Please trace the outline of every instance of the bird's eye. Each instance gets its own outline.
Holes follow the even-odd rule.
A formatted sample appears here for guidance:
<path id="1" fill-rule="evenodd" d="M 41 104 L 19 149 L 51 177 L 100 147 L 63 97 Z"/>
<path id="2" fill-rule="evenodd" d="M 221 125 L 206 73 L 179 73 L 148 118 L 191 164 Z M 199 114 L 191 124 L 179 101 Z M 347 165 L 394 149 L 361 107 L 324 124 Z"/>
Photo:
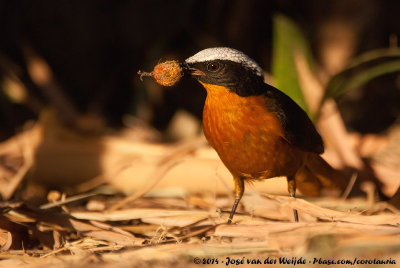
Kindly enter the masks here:
<path id="1" fill-rule="evenodd" d="M 220 68 L 220 63 L 215 61 L 213 62 L 208 63 L 207 68 L 207 70 L 211 72 L 215 72 L 219 70 Z"/>

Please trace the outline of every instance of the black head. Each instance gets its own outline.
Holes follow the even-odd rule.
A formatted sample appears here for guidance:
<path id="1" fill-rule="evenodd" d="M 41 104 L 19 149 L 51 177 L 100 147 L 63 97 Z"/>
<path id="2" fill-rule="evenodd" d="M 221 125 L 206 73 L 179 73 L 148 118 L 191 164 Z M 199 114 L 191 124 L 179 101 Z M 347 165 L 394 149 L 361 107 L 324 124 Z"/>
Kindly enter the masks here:
<path id="1" fill-rule="evenodd" d="M 235 49 L 224 47 L 204 49 L 185 61 L 186 68 L 191 74 L 193 76 L 203 83 L 213 84 L 227 87 L 231 91 L 243 97 L 262 94 L 264 91 L 263 83 L 264 84 L 262 69 L 258 65 L 258 64 L 243 53 Z"/>

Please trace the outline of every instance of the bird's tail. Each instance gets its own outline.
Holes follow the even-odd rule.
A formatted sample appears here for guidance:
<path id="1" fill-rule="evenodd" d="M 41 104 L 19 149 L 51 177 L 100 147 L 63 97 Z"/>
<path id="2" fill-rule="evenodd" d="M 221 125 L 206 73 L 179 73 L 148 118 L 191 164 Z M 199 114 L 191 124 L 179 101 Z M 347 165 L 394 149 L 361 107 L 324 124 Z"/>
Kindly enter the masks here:
<path id="1" fill-rule="evenodd" d="M 342 192 L 345 188 L 347 184 L 347 180 L 343 173 L 333 168 L 323 159 L 317 154 L 312 153 L 309 156 L 303 167 L 296 174 L 295 178 L 297 187 L 304 195 L 309 196 L 316 196 L 320 195 L 322 190 L 334 190 Z"/>

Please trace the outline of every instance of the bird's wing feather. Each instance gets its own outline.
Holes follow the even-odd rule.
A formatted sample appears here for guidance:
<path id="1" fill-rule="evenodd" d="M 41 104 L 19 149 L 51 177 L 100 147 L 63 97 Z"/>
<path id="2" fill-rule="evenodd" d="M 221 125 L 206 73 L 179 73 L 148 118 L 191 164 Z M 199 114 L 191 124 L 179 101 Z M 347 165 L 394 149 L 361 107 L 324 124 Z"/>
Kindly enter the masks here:
<path id="1" fill-rule="evenodd" d="M 302 109 L 289 97 L 281 91 L 267 84 L 265 84 L 266 89 L 264 95 L 267 99 L 268 109 L 278 117 L 284 131 L 284 139 L 288 141 L 292 145 L 296 146 L 305 151 L 314 152 L 319 154 L 323 153 L 324 149 L 323 142 L 319 134 L 316 130 L 313 124 L 303 109 Z"/>

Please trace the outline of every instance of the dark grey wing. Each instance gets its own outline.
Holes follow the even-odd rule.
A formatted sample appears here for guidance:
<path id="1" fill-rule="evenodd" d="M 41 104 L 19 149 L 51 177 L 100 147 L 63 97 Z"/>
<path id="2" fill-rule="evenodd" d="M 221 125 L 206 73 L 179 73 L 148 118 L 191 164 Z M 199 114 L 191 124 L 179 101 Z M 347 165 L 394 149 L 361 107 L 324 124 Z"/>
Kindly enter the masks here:
<path id="1" fill-rule="evenodd" d="M 300 107 L 288 96 L 281 91 L 272 86 L 265 84 L 266 89 L 264 94 L 264 97 L 268 99 L 268 110 L 276 114 L 280 121 L 284 130 L 285 139 L 291 144 L 305 151 L 314 152 L 320 154 L 324 152 L 324 146 L 321 137 L 315 128 L 305 111 Z"/>

